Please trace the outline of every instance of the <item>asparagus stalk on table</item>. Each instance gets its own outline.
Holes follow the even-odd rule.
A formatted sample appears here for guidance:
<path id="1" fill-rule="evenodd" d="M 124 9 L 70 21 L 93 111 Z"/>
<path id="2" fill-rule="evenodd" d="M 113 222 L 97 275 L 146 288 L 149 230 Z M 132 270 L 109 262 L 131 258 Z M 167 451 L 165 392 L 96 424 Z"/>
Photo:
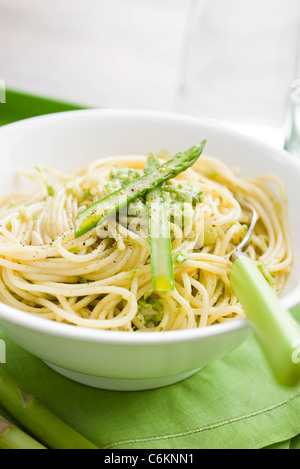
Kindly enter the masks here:
<path id="1" fill-rule="evenodd" d="M 10 422 L 0 415 L 0 449 L 48 449 L 33 438 L 24 432 L 12 423 Z"/>
<path id="2" fill-rule="evenodd" d="M 50 449 L 98 449 L 95 445 L 88 440 L 58 418 L 41 403 L 38 399 L 21 388 L 14 379 L 9 376 L 1 367 L 0 369 L 0 405 L 26 430 Z"/>
<path id="3" fill-rule="evenodd" d="M 75 229 L 75 233 L 76 239 L 92 229 L 104 223 L 108 218 L 128 205 L 128 204 L 163 182 L 175 177 L 193 165 L 199 158 L 203 151 L 206 141 L 206 139 L 199 144 L 190 148 L 186 151 L 179 153 L 149 173 L 144 175 L 106 197 L 95 203 L 77 217 Z"/>
<path id="4" fill-rule="evenodd" d="M 149 220 L 149 235 L 148 237 L 151 250 L 151 265 L 153 288 L 154 291 L 166 291 L 173 290 L 175 285 L 174 276 L 174 270 L 172 254 L 169 217 L 166 210 L 162 188 L 162 183 L 146 193 L 146 203 Z M 151 154 L 147 160 L 144 169 L 144 173 L 146 174 L 160 167 L 159 162 L 155 156 Z"/>

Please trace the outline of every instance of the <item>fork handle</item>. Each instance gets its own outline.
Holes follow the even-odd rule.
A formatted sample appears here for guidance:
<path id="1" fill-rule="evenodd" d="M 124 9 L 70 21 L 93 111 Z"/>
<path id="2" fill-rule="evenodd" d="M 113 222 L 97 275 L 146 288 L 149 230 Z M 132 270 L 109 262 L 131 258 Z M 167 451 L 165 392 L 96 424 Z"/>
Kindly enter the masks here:
<path id="1" fill-rule="evenodd" d="M 275 376 L 280 384 L 290 387 L 297 385 L 300 381 L 300 327 L 287 310 L 283 308 L 278 297 L 264 277 L 254 262 L 247 256 L 240 256 L 234 261 L 230 276 L 230 281 L 235 294 L 241 304 L 250 323 Z"/>

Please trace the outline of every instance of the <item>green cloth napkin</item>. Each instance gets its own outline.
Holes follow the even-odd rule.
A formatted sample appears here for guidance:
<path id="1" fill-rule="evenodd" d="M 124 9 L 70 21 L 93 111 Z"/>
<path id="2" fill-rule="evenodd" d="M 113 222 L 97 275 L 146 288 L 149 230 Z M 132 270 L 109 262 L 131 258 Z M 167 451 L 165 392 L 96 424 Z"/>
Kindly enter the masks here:
<path id="1" fill-rule="evenodd" d="M 59 112 L 78 110 L 83 109 L 83 107 L 75 104 L 65 103 L 44 98 L 44 97 L 28 95 L 17 91 L 8 89 L 6 92 L 6 103 L 0 103 L 0 125 L 5 125 L 21 120 L 41 115 Z"/>
<path id="2" fill-rule="evenodd" d="M 274 449 L 300 448 L 300 439 L 296 438 L 300 433 L 300 387 L 289 389 L 283 388 L 276 383 L 254 338 L 250 338 L 241 346 L 222 359 L 208 366 L 190 378 L 180 383 L 160 389 L 140 392 L 115 392 L 90 388 L 71 381 L 57 374 L 38 359 L 20 348 L 1 332 L 0 336 L 6 343 L 7 353 L 6 364 L 0 365 L 26 389 L 39 397 L 44 404 L 63 420 L 103 449 L 260 449 L 266 447 Z M 293 311 L 300 321 L 300 307 Z"/>

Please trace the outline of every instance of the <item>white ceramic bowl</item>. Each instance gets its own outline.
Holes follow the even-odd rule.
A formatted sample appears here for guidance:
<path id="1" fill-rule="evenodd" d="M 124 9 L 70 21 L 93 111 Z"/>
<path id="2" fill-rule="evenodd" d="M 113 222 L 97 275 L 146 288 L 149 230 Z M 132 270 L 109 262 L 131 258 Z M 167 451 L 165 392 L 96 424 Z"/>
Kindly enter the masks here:
<path id="1" fill-rule="evenodd" d="M 285 307 L 291 308 L 300 302 L 300 242 L 300 200 L 299 196 L 300 174 L 300 163 L 295 157 L 235 133 L 229 128 L 220 126 L 215 123 L 184 116 L 158 112 L 125 110 L 88 110 L 69 112 L 36 118 L 9 125 L 0 129 L 0 144 L 1 166 L 0 180 L 1 194 L 11 191 L 19 182 L 14 175 L 19 168 L 32 169 L 37 164 L 46 164 L 61 170 L 76 169 L 99 157 L 120 154 L 145 154 L 165 149 L 173 153 L 191 146 L 203 139 L 207 139 L 206 154 L 217 157 L 231 166 L 239 166 L 244 174 L 250 176 L 271 172 L 280 176 L 287 186 L 290 222 L 295 258 L 294 268 L 286 287 L 282 301 Z M 92 330 L 48 321 L 0 304 L 0 328 L 19 345 L 41 359 L 58 372 L 76 381 L 95 387 L 116 390 L 138 390 L 156 388 L 177 382 L 191 375 L 213 361 L 222 357 L 243 343 L 252 332 L 246 319 L 194 330 L 146 333 L 136 333 Z"/>

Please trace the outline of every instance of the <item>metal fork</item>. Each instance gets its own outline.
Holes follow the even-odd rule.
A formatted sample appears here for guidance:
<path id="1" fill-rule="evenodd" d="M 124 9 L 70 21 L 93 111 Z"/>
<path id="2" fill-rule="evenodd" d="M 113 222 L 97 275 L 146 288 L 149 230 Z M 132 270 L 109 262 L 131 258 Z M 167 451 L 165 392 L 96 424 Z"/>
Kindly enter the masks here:
<path id="1" fill-rule="evenodd" d="M 232 254 L 231 258 L 233 261 L 240 257 L 245 256 L 247 255 L 243 252 L 243 250 L 247 245 L 250 240 L 256 224 L 258 220 L 258 214 L 255 208 L 249 203 L 243 200 L 237 198 L 237 200 L 242 208 L 250 212 L 251 214 L 251 220 L 248 229 L 247 233 L 243 239 Z"/>
<path id="2" fill-rule="evenodd" d="M 252 214 L 248 232 L 231 257 L 233 262 L 230 276 L 230 280 L 234 293 L 241 304 L 260 344 L 263 351 L 278 382 L 285 386 L 296 386 L 300 381 L 300 359 L 297 361 L 295 351 L 298 350 L 300 343 L 300 328 L 289 312 L 282 307 L 278 296 L 267 281 L 259 269 L 256 263 L 242 251 L 250 240 L 255 226 L 258 219 L 258 215 L 254 207 L 246 201 L 239 201 L 242 207 L 247 210 Z"/>

